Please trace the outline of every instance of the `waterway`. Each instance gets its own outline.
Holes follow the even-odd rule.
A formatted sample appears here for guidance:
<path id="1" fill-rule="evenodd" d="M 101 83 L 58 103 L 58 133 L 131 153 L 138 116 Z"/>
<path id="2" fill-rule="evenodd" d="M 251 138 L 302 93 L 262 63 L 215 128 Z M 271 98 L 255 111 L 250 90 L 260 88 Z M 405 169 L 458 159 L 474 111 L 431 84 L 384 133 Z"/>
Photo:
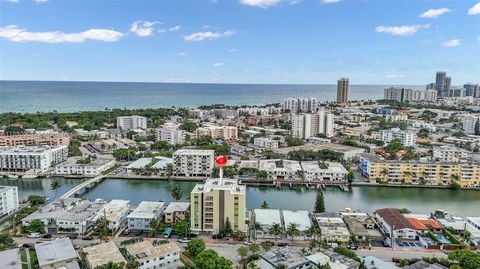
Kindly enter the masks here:
<path id="1" fill-rule="evenodd" d="M 345 208 L 357 209 L 371 212 L 376 209 L 385 207 L 408 208 L 418 213 L 428 213 L 436 209 L 442 209 L 461 216 L 480 216 L 480 191 L 470 190 L 429 189 L 411 188 L 365 187 L 353 187 L 351 192 L 344 192 L 335 187 L 326 188 L 324 195 L 327 211 L 338 211 Z M 132 205 L 136 205 L 143 200 L 161 200 L 169 202 L 174 200 L 171 196 L 171 190 L 175 185 L 179 185 L 183 194 L 181 201 L 186 201 L 196 183 L 190 182 L 171 182 L 151 180 L 134 180 L 108 179 L 103 182 L 88 192 L 82 194 L 82 198 L 93 199 L 101 198 L 106 200 L 115 199 L 125 199 L 130 200 Z M 264 187 L 247 187 L 247 208 L 258 208 L 264 200 L 273 208 L 300 210 L 312 210 L 315 201 L 316 191 L 311 189 L 301 188 L 292 189 L 285 187 L 280 189 Z M 50 185 L 53 179 L 18 180 L 0 179 L 0 185 L 15 185 L 19 187 L 20 196 L 25 197 L 31 194 L 44 195 L 54 199 L 55 191 L 50 189 Z M 57 178 L 61 185 L 56 194 L 57 198 L 83 180 L 77 179 L 72 179 Z"/>

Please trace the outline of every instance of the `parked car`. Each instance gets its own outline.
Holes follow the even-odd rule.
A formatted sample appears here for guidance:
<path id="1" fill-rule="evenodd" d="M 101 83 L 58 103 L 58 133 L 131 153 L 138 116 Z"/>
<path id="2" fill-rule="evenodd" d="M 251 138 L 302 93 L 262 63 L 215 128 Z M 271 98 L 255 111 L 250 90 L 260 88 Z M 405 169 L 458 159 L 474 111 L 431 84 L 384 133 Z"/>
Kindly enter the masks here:
<path id="1" fill-rule="evenodd" d="M 69 239 L 73 240 L 78 238 L 78 235 L 76 234 L 69 234 L 68 237 Z"/>
<path id="2" fill-rule="evenodd" d="M 52 235 L 47 233 L 48 234 L 45 234 L 41 237 L 47 239 L 49 238 L 52 238 Z"/>
<path id="3" fill-rule="evenodd" d="M 95 239 L 91 236 L 85 236 L 81 239 L 85 240 L 89 240 L 87 241 L 91 240 Z"/>
<path id="4" fill-rule="evenodd" d="M 281 242 L 277 244 L 280 248 L 281 247 L 289 246 L 289 244 L 284 242 Z"/>
<path id="5" fill-rule="evenodd" d="M 122 232 L 123 235 L 127 235 L 131 232 L 127 229 L 126 229 Z"/>
<path id="6" fill-rule="evenodd" d="M 187 238 L 182 238 L 178 240 L 178 242 L 183 243 L 188 243 L 189 241 L 189 239 Z"/>
<path id="7" fill-rule="evenodd" d="M 75 245 L 73 246 L 75 250 L 81 249 L 80 248 L 80 246 L 79 245 Z"/>
<path id="8" fill-rule="evenodd" d="M 42 235 L 40 233 L 34 232 L 35 233 L 31 233 L 26 236 L 29 238 L 38 238 Z"/>
<path id="9" fill-rule="evenodd" d="M 245 241 L 244 245 L 245 244 L 246 245 L 250 245 L 254 243 L 251 241 Z"/>
<path id="10" fill-rule="evenodd" d="M 22 245 L 24 248 L 33 248 L 34 246 L 34 245 L 30 243 L 26 243 Z"/>
<path id="11" fill-rule="evenodd" d="M 142 230 L 138 230 L 135 234 L 136 236 L 140 236 L 144 233 L 143 232 Z"/>
<path id="12" fill-rule="evenodd" d="M 350 245 L 349 244 L 348 249 L 353 250 L 357 250 L 358 248 L 358 246 L 356 245 Z"/>
<path id="13" fill-rule="evenodd" d="M 397 263 L 398 263 L 402 260 L 400 258 L 396 257 L 392 257 L 392 260 L 391 258 L 392 262 Z"/>

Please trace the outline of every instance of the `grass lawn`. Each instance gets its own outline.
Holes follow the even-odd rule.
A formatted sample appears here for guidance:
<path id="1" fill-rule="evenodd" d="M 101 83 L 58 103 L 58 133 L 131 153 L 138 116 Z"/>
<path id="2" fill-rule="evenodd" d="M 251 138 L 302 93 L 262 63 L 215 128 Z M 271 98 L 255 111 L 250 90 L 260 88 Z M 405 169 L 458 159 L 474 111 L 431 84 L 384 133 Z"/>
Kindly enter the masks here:
<path id="1" fill-rule="evenodd" d="M 35 268 L 38 263 L 38 261 L 36 253 L 34 249 L 31 249 L 29 250 L 30 254 L 31 268 Z"/>
<path id="2" fill-rule="evenodd" d="M 22 265 L 22 269 L 28 269 L 27 262 L 27 260 L 25 250 L 21 250 L 20 253 Z"/>

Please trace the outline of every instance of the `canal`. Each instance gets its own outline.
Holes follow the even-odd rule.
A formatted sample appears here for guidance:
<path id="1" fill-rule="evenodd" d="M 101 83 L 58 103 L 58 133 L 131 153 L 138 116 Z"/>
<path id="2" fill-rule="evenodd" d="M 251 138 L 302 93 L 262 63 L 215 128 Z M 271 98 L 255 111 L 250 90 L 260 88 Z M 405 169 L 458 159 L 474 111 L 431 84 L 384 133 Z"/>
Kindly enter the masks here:
<path id="1" fill-rule="evenodd" d="M 429 189 L 411 188 L 363 187 L 353 187 L 352 192 L 343 192 L 336 187 L 326 188 L 324 196 L 327 211 L 338 211 L 347 207 L 371 212 L 379 208 L 385 207 L 408 208 L 419 213 L 428 213 L 436 209 L 442 209 L 461 216 L 480 216 L 480 191 L 470 190 Z M 136 180 L 108 179 L 88 192 L 82 194 L 82 198 L 91 199 L 102 198 L 106 200 L 115 199 L 125 199 L 130 200 L 132 205 L 136 205 L 143 200 L 155 200 L 172 201 L 171 190 L 175 185 L 179 185 L 183 193 L 181 200 L 185 201 L 196 183 L 190 182 L 171 182 L 151 180 Z M 263 187 L 247 187 L 247 208 L 258 208 L 264 200 L 273 208 L 300 210 L 312 210 L 315 200 L 316 190 L 303 188 L 291 189 L 286 187 L 279 189 Z M 45 195 L 53 199 L 56 191 L 50 189 L 50 185 L 53 179 L 16 180 L 0 179 L 0 185 L 15 185 L 19 187 L 20 196 L 25 197 L 31 194 Z M 56 194 L 57 198 L 83 180 L 77 179 L 72 179 L 57 178 L 61 185 Z"/>

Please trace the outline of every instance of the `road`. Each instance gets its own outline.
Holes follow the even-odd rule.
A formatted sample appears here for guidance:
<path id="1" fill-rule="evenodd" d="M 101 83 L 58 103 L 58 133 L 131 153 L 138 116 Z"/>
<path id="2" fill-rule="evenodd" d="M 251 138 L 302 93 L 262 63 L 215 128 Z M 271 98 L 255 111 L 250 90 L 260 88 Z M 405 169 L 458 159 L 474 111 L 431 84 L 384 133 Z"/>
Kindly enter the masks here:
<path id="1" fill-rule="evenodd" d="M 357 255 L 362 257 L 367 256 L 374 256 L 379 259 L 383 261 L 391 262 L 392 258 L 409 259 L 416 258 L 420 259 L 423 257 L 429 257 L 446 258 L 447 256 L 446 254 L 440 251 L 429 251 L 407 250 L 393 250 L 385 248 L 386 249 L 374 249 L 370 250 L 366 249 L 360 249 L 356 251 Z"/>

